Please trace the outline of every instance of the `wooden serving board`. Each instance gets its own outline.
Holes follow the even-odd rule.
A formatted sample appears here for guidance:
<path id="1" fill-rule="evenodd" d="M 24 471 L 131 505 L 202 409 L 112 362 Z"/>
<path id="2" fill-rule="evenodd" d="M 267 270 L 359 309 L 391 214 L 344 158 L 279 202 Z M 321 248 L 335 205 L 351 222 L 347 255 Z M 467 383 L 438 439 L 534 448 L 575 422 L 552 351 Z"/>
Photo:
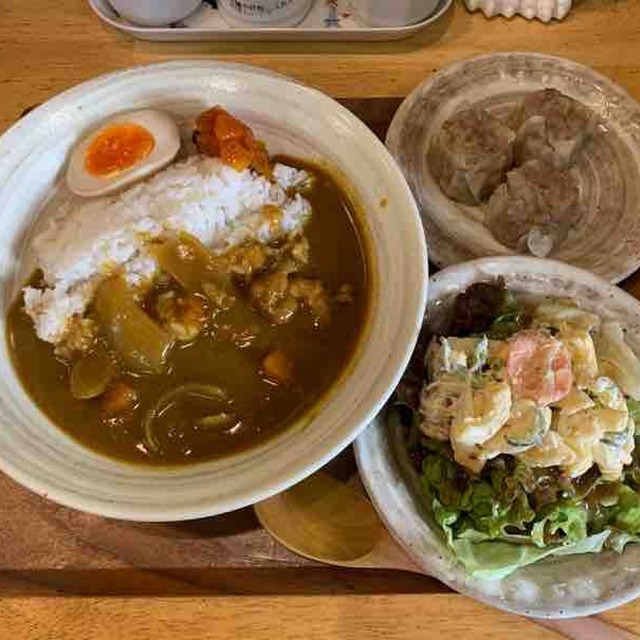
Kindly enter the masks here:
<path id="1" fill-rule="evenodd" d="M 435 579 L 403 572 L 354 570 L 327 567 L 301 558 L 285 550 L 262 530 L 251 508 L 213 518 L 166 524 L 140 524 L 104 519 L 59 506 L 32 493 L 0 473 L 0 596 L 99 595 L 246 595 L 269 596 L 279 595 L 433 593 L 449 591 Z M 343 100 L 345 105 L 358 115 L 382 138 L 400 102 L 397 98 Z M 346 480 L 357 472 L 352 453 L 350 448 L 329 465 L 328 471 Z M 634 276 L 624 286 L 636 295 L 640 294 L 640 277 Z"/>

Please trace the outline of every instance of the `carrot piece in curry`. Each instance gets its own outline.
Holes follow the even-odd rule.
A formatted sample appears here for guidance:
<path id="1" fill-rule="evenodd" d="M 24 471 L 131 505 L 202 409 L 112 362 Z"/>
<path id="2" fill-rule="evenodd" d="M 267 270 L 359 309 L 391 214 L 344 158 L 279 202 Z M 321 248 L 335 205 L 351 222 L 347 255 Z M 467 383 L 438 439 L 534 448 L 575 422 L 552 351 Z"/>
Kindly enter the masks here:
<path id="1" fill-rule="evenodd" d="M 117 381 L 108 389 L 102 397 L 101 403 L 102 409 L 106 417 L 111 418 L 130 413 L 135 409 L 138 402 L 137 393 L 131 386 L 122 381 Z"/>
<path id="2" fill-rule="evenodd" d="M 290 384 L 293 380 L 293 364 L 286 354 L 281 349 L 276 349 L 268 354 L 264 359 L 262 365 L 263 372 L 267 379 L 274 383 L 281 385 L 285 385 Z"/>

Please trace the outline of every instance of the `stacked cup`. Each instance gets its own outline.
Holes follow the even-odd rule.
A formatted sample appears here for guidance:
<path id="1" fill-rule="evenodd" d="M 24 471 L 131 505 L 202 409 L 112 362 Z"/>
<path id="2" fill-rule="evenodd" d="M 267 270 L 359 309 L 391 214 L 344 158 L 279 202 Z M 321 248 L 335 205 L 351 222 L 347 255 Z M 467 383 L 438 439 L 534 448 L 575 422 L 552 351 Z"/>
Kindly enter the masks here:
<path id="1" fill-rule="evenodd" d="M 435 10 L 439 0 L 353 0 L 352 4 L 358 13 L 367 24 L 374 27 L 399 27 L 417 23 L 427 18 Z"/>
<path id="2" fill-rule="evenodd" d="M 218 0 L 218 8 L 225 21 L 233 26 L 249 26 L 290 27 L 299 24 L 307 14 L 313 4 L 313 0 Z"/>
<path id="3" fill-rule="evenodd" d="M 315 2 L 324 2 L 328 8 L 338 8 L 338 0 L 218 0 L 217 5 L 221 15 L 229 25 L 237 27 L 293 27 L 300 23 L 307 15 Z M 367 25 L 374 27 L 399 27 L 409 25 L 425 19 L 434 11 L 439 0 L 354 0 L 344 3 L 345 9 L 353 8 Z M 173 0 L 169 3 L 165 0 L 109 0 L 118 13 L 132 22 L 146 26 L 164 26 L 181 20 L 196 10 L 201 5 L 201 0 Z"/>

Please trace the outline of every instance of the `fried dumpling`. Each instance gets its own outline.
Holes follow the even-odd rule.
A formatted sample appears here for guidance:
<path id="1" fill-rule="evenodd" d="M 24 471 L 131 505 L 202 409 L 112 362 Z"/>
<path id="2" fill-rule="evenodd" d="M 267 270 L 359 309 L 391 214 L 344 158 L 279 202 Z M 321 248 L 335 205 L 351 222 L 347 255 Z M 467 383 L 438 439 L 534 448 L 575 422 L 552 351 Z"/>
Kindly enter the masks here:
<path id="1" fill-rule="evenodd" d="M 528 94 L 512 111 L 507 121 L 517 135 L 514 150 L 515 163 L 519 165 L 531 160 L 539 160 L 560 169 L 565 169 L 571 166 L 595 130 L 596 116 L 589 108 L 557 90 L 550 88 Z"/>
<path id="2" fill-rule="evenodd" d="M 579 204 L 580 194 L 578 178 L 572 170 L 560 170 L 535 159 L 507 173 L 507 180 L 497 188 L 489 201 L 485 222 L 495 237 L 508 247 L 523 252 L 529 251 L 535 255 L 543 258 L 551 249 L 565 238 L 569 229 L 575 222 L 579 214 Z M 542 247 L 535 245 L 537 241 Z"/>
<path id="3" fill-rule="evenodd" d="M 428 154 L 429 167 L 442 190 L 448 197 L 458 202 L 475 205 L 487 199 L 504 178 L 513 161 L 513 146 L 515 139 L 515 133 L 497 118 L 484 110 L 473 107 L 458 112 L 446 121 L 437 135 L 432 141 Z"/>

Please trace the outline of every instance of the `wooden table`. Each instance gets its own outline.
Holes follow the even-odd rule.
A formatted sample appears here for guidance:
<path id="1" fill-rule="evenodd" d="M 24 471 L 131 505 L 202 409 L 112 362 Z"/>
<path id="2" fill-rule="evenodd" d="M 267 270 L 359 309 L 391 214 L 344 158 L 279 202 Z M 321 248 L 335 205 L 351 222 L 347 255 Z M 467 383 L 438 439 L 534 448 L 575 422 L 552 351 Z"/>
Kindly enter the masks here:
<path id="1" fill-rule="evenodd" d="M 555 632 L 514 616 L 495 611 L 446 590 L 440 583 L 425 577 L 395 572 L 349 571 L 323 567 L 294 556 L 274 543 L 259 527 L 251 509 L 212 519 L 166 525 L 120 523 L 77 513 L 39 499 L 0 474 L 0 638 L 158 638 L 218 638 L 351 640 L 447 637 L 460 638 L 558 638 Z M 408 41 L 384 44 L 158 44 L 133 41 L 100 24 L 83 0 L 25 0 L 0 4 L 0 132 L 12 124 L 22 111 L 83 80 L 122 67 L 181 57 L 208 56 L 265 66 L 296 77 L 339 98 L 382 134 L 399 100 L 424 77 L 458 59 L 497 50 L 533 50 L 570 57 L 608 74 L 640 99 L 640 2 L 636 0 L 574 0 L 575 10 L 564 23 L 547 26 L 518 19 L 511 22 L 467 14 L 459 2 L 443 20 Z M 605 619 L 640 634 L 640 602 L 604 615 Z M 354 468 L 348 451 L 334 466 L 343 475 Z M 640 277 L 626 284 L 635 293 L 640 294 Z"/>

